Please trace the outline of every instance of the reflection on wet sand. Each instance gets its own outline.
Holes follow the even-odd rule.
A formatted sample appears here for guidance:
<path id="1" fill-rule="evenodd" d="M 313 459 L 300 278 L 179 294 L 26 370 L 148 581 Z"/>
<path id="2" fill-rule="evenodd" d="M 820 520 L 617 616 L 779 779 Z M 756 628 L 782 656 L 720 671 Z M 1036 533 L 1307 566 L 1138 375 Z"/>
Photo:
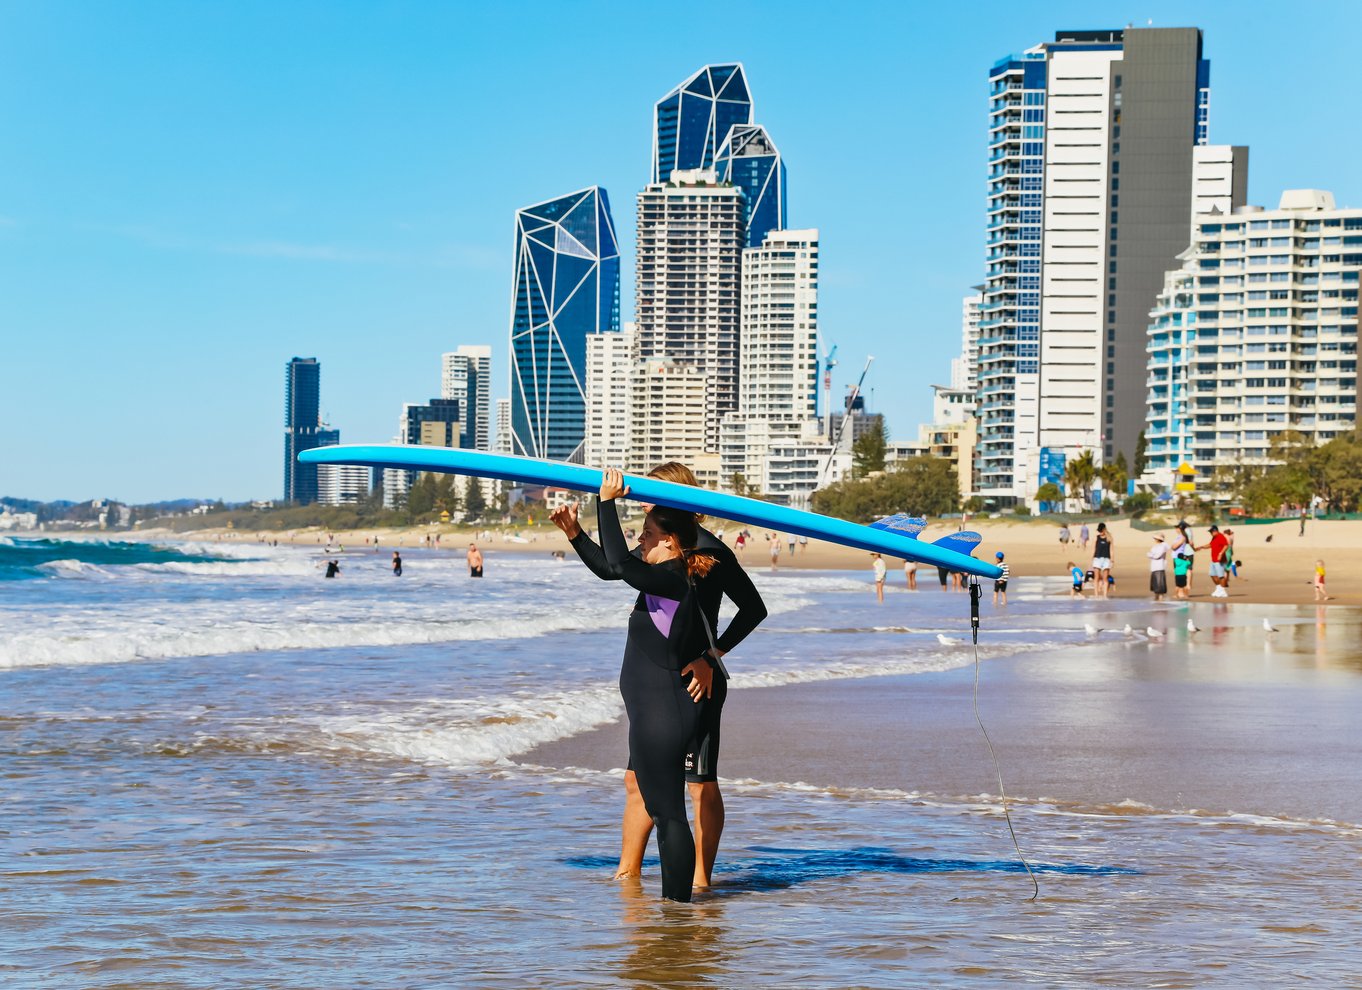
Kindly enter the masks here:
<path id="1" fill-rule="evenodd" d="M 619 977 L 630 984 L 657 987 L 732 986 L 741 983 L 728 969 L 722 936 L 724 905 L 722 899 L 701 892 L 689 905 L 662 900 L 653 893 L 645 892 L 640 878 L 618 880 L 622 930 L 629 948 L 618 964 Z"/>

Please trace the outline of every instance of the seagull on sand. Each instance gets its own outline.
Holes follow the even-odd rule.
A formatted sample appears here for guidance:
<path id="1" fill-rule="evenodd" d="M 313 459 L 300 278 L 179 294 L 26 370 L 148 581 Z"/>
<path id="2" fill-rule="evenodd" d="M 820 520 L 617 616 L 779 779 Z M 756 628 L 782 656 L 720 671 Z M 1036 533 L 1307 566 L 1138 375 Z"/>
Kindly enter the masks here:
<path id="1" fill-rule="evenodd" d="M 1165 634 L 1164 632 L 1153 627 L 1150 626 L 1145 629 L 1145 635 L 1152 639 L 1160 639 L 1164 638 Z"/>
<path id="2" fill-rule="evenodd" d="M 1194 620 L 1190 617 L 1188 617 L 1186 627 L 1189 634 L 1194 634 L 1200 631 L 1200 628 L 1195 625 Z"/>
<path id="3" fill-rule="evenodd" d="M 1084 630 L 1087 636 L 1094 637 L 1101 633 L 1103 630 L 1090 623 L 1084 623 Z"/>
<path id="4" fill-rule="evenodd" d="M 1129 623 L 1124 626 L 1123 633 L 1126 637 L 1132 637 L 1136 635 L 1135 631 Z"/>
<path id="5" fill-rule="evenodd" d="M 1271 624 L 1270 620 L 1265 616 L 1262 621 L 1263 628 L 1266 633 L 1275 633 L 1279 630 Z"/>
<path id="6" fill-rule="evenodd" d="M 938 632 L 937 637 L 938 642 L 943 646 L 951 646 L 960 645 L 963 641 L 959 639 L 953 638 Z"/>

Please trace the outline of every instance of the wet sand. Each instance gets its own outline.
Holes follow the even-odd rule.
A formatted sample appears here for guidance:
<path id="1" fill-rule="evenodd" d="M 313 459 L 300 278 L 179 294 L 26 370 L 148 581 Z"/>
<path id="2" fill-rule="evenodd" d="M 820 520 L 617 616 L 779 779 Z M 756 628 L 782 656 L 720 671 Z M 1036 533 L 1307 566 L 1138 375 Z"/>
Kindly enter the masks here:
<path id="1" fill-rule="evenodd" d="M 1191 638 L 1182 630 L 1180 610 L 1145 617 L 1170 627 L 1168 642 L 1157 643 L 1105 633 L 1096 645 L 983 661 L 979 693 L 979 711 L 998 754 L 1008 795 L 1024 803 L 1053 803 L 1098 813 L 1129 811 L 1129 802 L 1166 812 L 1192 811 L 1362 823 L 1362 792 L 1356 787 L 1356 767 L 1362 764 L 1362 736 L 1356 730 L 1357 711 L 1362 711 L 1362 659 L 1356 650 L 1360 621 L 1350 610 L 1327 609 L 1328 622 L 1316 622 L 1315 610 L 1270 610 L 1281 631 L 1269 638 L 1261 630 L 1262 609 L 1201 607 L 1192 613 L 1204 630 Z M 972 711 L 973 666 L 943 672 L 732 691 L 725 710 L 720 776 L 844 788 L 891 788 L 951 800 L 999 792 L 992 763 Z M 525 756 L 525 762 L 606 770 L 623 766 L 628 751 L 622 723 L 541 747 Z"/>

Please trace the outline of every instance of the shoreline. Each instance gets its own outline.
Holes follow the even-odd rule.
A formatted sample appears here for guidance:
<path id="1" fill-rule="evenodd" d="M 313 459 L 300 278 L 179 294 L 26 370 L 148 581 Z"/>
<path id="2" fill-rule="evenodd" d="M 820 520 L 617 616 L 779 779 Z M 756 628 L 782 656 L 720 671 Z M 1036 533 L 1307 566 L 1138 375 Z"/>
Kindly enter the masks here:
<path id="1" fill-rule="evenodd" d="M 1329 581 L 1329 604 L 1362 605 L 1362 520 L 1312 520 L 1301 537 L 1297 521 L 1237 527 L 1235 551 L 1241 563 L 1241 577 L 1231 581 L 1229 602 L 1268 604 L 1314 604 L 1312 578 L 1316 559 L 1324 559 Z M 574 556 L 569 543 L 557 529 L 549 525 L 514 530 L 495 525 L 473 528 L 445 525 L 330 532 L 334 545 L 352 552 L 378 549 L 461 553 L 474 541 L 487 556 L 502 553 Z M 1066 579 L 1070 559 L 1087 570 L 1091 559 L 1091 542 L 1086 553 L 1073 541 L 1065 548 L 1058 543 L 1058 524 L 1000 519 L 978 519 L 966 524 L 983 535 L 977 556 L 991 560 L 996 550 L 1003 550 L 1013 579 L 1036 577 Z M 6 535 L 32 538 L 165 540 L 242 545 L 277 543 L 296 546 L 327 547 L 327 530 L 312 528 L 281 532 L 204 529 L 181 532 L 168 530 L 11 532 Z M 1106 520 L 1114 541 L 1113 598 L 1149 600 L 1147 551 L 1155 531 L 1135 530 L 1128 519 Z M 864 571 L 870 581 L 870 554 L 812 539 L 791 557 L 784 541 L 776 570 Z M 745 526 L 755 537 L 739 558 L 753 572 L 769 572 L 769 549 L 759 529 Z M 1207 572 L 1207 554 L 1202 552 L 1194 569 L 1191 600 L 1209 600 L 1212 587 Z M 926 543 L 958 530 L 954 520 L 930 524 L 920 537 Z M 934 591 L 939 587 L 936 568 L 920 564 L 917 575 L 919 589 Z M 901 561 L 888 557 L 888 588 L 907 586 Z M 1198 545 L 1208 540 L 1206 526 L 1192 527 Z M 727 523 L 725 537 L 731 547 L 736 528 Z M 1171 526 L 1161 531 L 1167 540 Z M 1075 535 L 1080 524 L 1070 524 Z M 517 534 L 523 542 L 507 539 Z"/>

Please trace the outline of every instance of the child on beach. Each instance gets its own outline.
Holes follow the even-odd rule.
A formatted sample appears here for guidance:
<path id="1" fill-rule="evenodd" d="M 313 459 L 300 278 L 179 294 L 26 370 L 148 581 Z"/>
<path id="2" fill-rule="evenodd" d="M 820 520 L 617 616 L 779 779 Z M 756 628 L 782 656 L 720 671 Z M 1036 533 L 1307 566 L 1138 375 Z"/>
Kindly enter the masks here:
<path id="1" fill-rule="evenodd" d="M 871 553 L 872 565 L 874 576 L 877 599 L 878 603 L 883 603 L 884 597 L 884 592 L 887 570 L 886 565 L 880 553 Z"/>
<path id="2" fill-rule="evenodd" d="M 1173 557 L 1174 570 L 1175 598 L 1181 600 L 1188 600 L 1188 577 L 1191 567 L 1192 557 L 1179 554 Z"/>
<path id="3" fill-rule="evenodd" d="M 1327 601 L 1328 597 L 1326 589 L 1325 578 L 1325 567 L 1322 559 L 1317 559 L 1315 567 L 1314 584 L 1314 593 L 1316 601 Z"/>
<path id="4" fill-rule="evenodd" d="M 1000 595 L 1003 606 L 1007 604 L 1006 593 L 1008 580 L 1010 571 L 1009 567 L 1004 561 L 1004 554 L 1001 550 L 995 553 L 995 561 L 1002 571 L 1001 577 L 995 580 L 992 603 L 996 607 L 999 603 Z"/>
<path id="5" fill-rule="evenodd" d="M 1082 591 L 1085 580 L 1085 574 L 1082 568 L 1076 565 L 1073 561 L 1068 561 L 1068 567 L 1072 583 L 1071 594 L 1071 599 L 1076 598 L 1080 599 L 1084 598 Z"/>

